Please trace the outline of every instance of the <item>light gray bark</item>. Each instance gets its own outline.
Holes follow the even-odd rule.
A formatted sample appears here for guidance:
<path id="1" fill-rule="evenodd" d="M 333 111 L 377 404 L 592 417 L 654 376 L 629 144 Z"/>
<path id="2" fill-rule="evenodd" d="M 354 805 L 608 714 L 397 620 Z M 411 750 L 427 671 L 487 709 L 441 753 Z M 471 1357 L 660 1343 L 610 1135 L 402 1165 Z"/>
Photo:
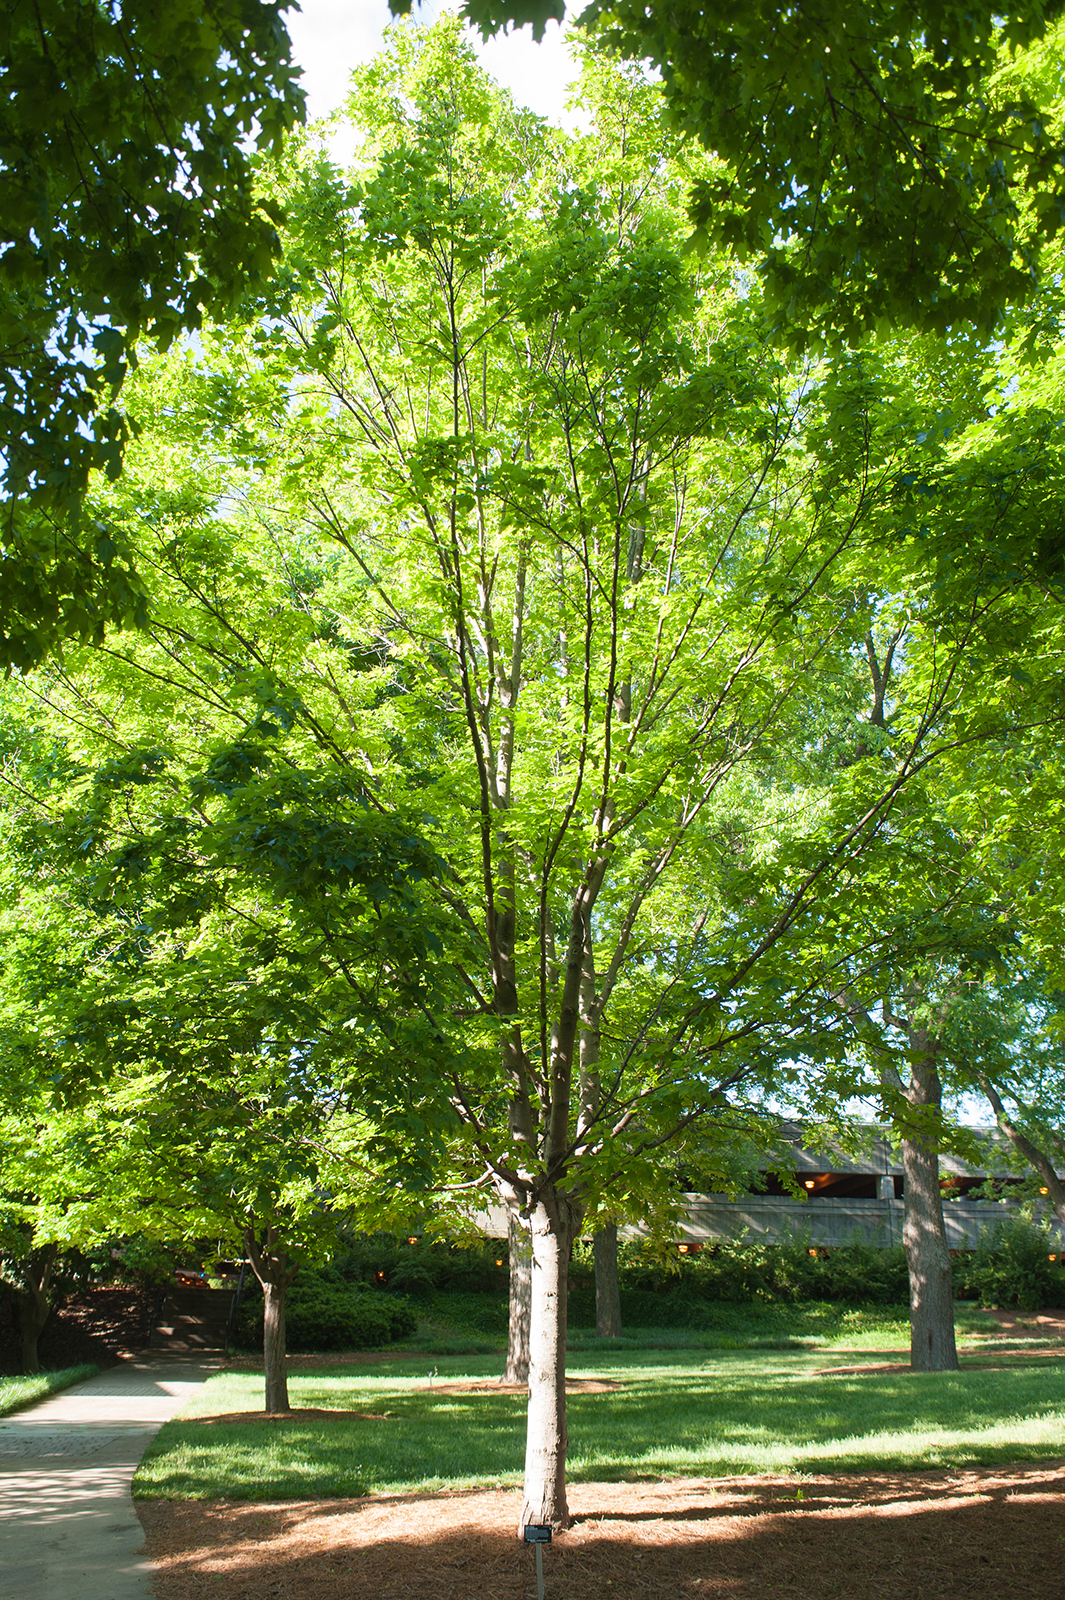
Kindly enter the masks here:
<path id="1" fill-rule="evenodd" d="M 600 1229 L 593 1237 L 596 1301 L 596 1332 L 600 1338 L 618 1338 L 622 1331 L 618 1263 L 618 1233 L 616 1224 L 610 1222 Z"/>
<path id="2" fill-rule="evenodd" d="M 507 1359 L 503 1382 L 524 1384 L 528 1381 L 530 1360 L 529 1346 L 532 1267 L 532 1254 L 529 1234 L 512 1207 L 508 1207 L 509 1291 L 509 1318 Z"/>
<path id="3" fill-rule="evenodd" d="M 567 1427 L 565 1382 L 566 1366 L 567 1284 L 570 1249 L 582 1218 L 581 1208 L 569 1197 L 550 1190 L 537 1201 L 530 1218 L 532 1242 L 532 1285 L 529 1396 L 523 1502 L 519 1522 L 519 1532 L 528 1524 L 549 1525 L 558 1530 L 569 1526 L 566 1486 Z"/>

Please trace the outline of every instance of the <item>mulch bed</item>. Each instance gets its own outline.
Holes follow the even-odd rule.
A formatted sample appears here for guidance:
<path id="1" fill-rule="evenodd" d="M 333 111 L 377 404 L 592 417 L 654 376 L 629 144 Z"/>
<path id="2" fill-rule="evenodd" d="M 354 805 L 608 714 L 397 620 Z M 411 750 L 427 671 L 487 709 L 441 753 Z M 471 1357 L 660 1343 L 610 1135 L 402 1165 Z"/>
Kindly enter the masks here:
<path id="1" fill-rule="evenodd" d="M 814 1370 L 813 1376 L 892 1374 L 916 1375 L 905 1358 L 895 1362 L 844 1366 L 832 1366 Z M 1065 1347 L 1015 1351 L 1007 1349 L 998 1350 L 994 1353 L 999 1357 L 1017 1357 L 1025 1364 L 1042 1359 L 1061 1361 L 1065 1356 Z M 959 1370 L 1003 1371 L 1008 1369 L 993 1361 L 974 1361 L 966 1357 Z M 961 1347 L 961 1355 L 966 1356 L 965 1348 Z"/>
<path id="2" fill-rule="evenodd" d="M 1037 1312 L 1022 1312 L 994 1309 L 989 1314 L 1000 1324 L 1000 1332 L 993 1337 L 999 1337 L 1003 1334 L 1020 1340 L 1034 1338 L 1045 1339 L 1050 1338 L 1065 1341 L 1065 1314 L 1061 1311 Z M 965 1342 L 978 1341 L 981 1335 L 968 1335 Z"/>
<path id="3" fill-rule="evenodd" d="M 698 1600 L 815 1600 L 827 1594 L 848 1600 L 1063 1600 L 1065 1593 L 1065 1465 L 1065 1461 L 1046 1465 L 908 1473 L 803 1477 L 774 1476 L 572 1485 L 569 1495 L 575 1525 L 543 1552 L 547 1600 Z M 160 1567 L 152 1583 L 159 1600 L 526 1600 L 535 1594 L 534 1555 L 513 1536 L 521 1500 L 517 1491 L 494 1490 L 275 1504 L 146 1501 L 137 1503 L 149 1555 Z"/>

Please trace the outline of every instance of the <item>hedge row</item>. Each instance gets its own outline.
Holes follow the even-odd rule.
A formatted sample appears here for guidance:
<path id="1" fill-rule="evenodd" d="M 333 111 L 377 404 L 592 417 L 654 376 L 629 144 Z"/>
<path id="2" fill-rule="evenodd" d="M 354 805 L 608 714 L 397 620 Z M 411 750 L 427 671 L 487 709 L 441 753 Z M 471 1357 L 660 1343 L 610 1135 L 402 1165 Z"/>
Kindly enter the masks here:
<path id="1" fill-rule="evenodd" d="M 288 1289 L 286 1297 L 286 1347 L 294 1353 L 376 1348 L 406 1337 L 416 1331 L 417 1315 L 411 1302 L 405 1297 L 352 1286 L 332 1268 L 317 1270 L 303 1269 Z M 245 1297 L 234 1323 L 233 1344 L 240 1348 L 256 1350 L 262 1349 L 264 1301 L 260 1292 Z"/>
<path id="2" fill-rule="evenodd" d="M 902 1305 L 908 1303 L 909 1285 L 903 1246 L 878 1247 L 858 1240 L 831 1250 L 815 1246 L 804 1233 L 770 1243 L 747 1239 L 718 1241 L 687 1257 L 658 1253 L 644 1243 L 624 1244 L 618 1253 L 623 1315 L 633 1325 L 700 1324 L 699 1306 L 712 1301 L 746 1302 L 756 1299 L 777 1302 L 821 1301 Z M 1065 1306 L 1065 1276 L 1058 1242 L 1050 1227 L 1015 1216 L 983 1230 L 976 1248 L 953 1257 L 955 1297 L 979 1300 L 982 1305 L 1027 1309 Z M 581 1245 L 574 1253 L 571 1299 L 576 1317 L 586 1316 L 584 1300 L 595 1284 L 590 1248 Z"/>
<path id="3" fill-rule="evenodd" d="M 655 1250 L 643 1241 L 624 1244 L 619 1251 L 622 1319 L 632 1327 L 681 1326 L 700 1329 L 713 1326 L 715 1303 L 823 1301 L 904 1306 L 908 1299 L 908 1277 L 903 1246 L 879 1247 L 858 1241 L 828 1250 L 814 1246 L 804 1234 L 768 1243 L 747 1239 L 718 1241 L 689 1256 Z M 487 1334 L 506 1337 L 506 1251 L 497 1243 L 466 1247 L 446 1244 L 409 1244 L 378 1234 L 354 1242 L 329 1268 L 302 1270 L 287 1294 L 287 1346 L 294 1352 L 376 1348 L 414 1333 L 417 1323 L 416 1301 L 429 1301 L 437 1294 L 463 1298 L 465 1320 Z M 954 1295 L 993 1306 L 1027 1309 L 1065 1305 L 1065 1277 L 1055 1239 L 1047 1227 L 1012 1217 L 983 1232 L 977 1248 L 954 1258 Z M 570 1321 L 575 1328 L 595 1325 L 594 1274 L 590 1246 L 575 1247 L 570 1276 Z M 235 1325 L 235 1343 L 244 1348 L 262 1348 L 262 1297 L 254 1292 L 245 1299 Z"/>

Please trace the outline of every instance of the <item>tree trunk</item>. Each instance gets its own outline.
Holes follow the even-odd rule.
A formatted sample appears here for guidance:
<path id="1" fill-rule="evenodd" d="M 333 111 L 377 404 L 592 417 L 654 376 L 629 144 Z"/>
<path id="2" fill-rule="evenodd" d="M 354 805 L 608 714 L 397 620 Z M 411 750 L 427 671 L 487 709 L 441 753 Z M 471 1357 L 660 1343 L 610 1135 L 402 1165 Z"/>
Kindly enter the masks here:
<path id="1" fill-rule="evenodd" d="M 955 1338 L 951 1260 L 946 1239 L 937 1149 L 930 1138 L 920 1134 L 902 1140 L 904 1180 L 904 1243 L 910 1283 L 911 1370 L 923 1371 L 957 1370 L 959 1366 Z M 912 1105 L 940 1109 L 942 1090 L 930 1039 L 922 1030 L 912 1030 L 911 1082 L 907 1095 Z"/>
<path id="2" fill-rule="evenodd" d="M 274 1414 L 286 1413 L 291 1409 L 287 1389 L 287 1361 L 285 1319 L 285 1300 L 287 1289 L 298 1269 L 298 1262 L 294 1263 L 281 1243 L 276 1228 L 267 1226 L 261 1246 L 252 1226 L 245 1228 L 246 1251 L 264 1291 L 264 1345 L 265 1411 Z"/>
<path id="3" fill-rule="evenodd" d="M 290 1407 L 287 1385 L 287 1362 L 285 1316 L 286 1285 L 267 1282 L 264 1286 L 264 1349 L 265 1411 L 272 1414 L 288 1412 Z"/>
<path id="4" fill-rule="evenodd" d="M 40 1371 L 38 1342 L 51 1310 L 50 1288 L 53 1270 L 58 1254 L 58 1246 L 53 1243 L 33 1252 L 23 1263 L 21 1272 L 22 1282 L 15 1292 L 18 1311 L 18 1323 L 22 1372 L 28 1375 L 36 1375 Z"/>
<path id="5" fill-rule="evenodd" d="M 1006 1135 L 1017 1150 L 1041 1176 L 1059 1224 L 1065 1229 L 1065 1185 L 1059 1177 L 1050 1155 L 1033 1143 L 1013 1121 L 993 1084 L 985 1078 L 980 1078 L 980 1084 L 995 1113 L 998 1126 Z"/>
<path id="6" fill-rule="evenodd" d="M 566 1196 L 549 1190 L 537 1203 L 531 1217 L 532 1274 L 529 1392 L 524 1490 L 518 1533 L 529 1524 L 565 1529 L 569 1524 L 566 1484 L 567 1433 L 565 1380 L 566 1370 L 567 1282 L 571 1243 L 581 1222 L 581 1208 Z"/>
<path id="7" fill-rule="evenodd" d="M 622 1332 L 618 1264 L 618 1241 L 617 1224 L 605 1224 L 595 1235 L 593 1240 L 594 1256 L 596 1303 L 596 1333 L 601 1338 L 618 1338 Z"/>
<path id="8" fill-rule="evenodd" d="M 504 1382 L 522 1384 L 528 1383 L 530 1362 L 530 1312 L 532 1269 L 532 1253 L 529 1235 L 513 1208 L 508 1207 L 509 1291 L 509 1320 L 507 1362 L 503 1377 Z"/>

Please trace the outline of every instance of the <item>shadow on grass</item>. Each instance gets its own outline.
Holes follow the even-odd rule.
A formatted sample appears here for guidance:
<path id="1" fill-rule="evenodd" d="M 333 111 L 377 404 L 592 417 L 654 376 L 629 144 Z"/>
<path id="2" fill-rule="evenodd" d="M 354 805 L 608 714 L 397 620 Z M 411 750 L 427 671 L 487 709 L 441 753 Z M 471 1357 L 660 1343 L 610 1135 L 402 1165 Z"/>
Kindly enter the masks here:
<path id="1" fill-rule="evenodd" d="M 612 1367 L 624 1385 L 609 1396 L 575 1394 L 569 1400 L 571 1478 L 586 1481 L 685 1474 L 887 1470 L 1046 1459 L 1065 1437 L 1065 1365 L 1025 1366 L 934 1375 L 897 1371 L 824 1377 L 786 1365 L 735 1361 L 699 1371 Z M 242 1419 L 233 1383 L 217 1388 L 220 1415 L 207 1428 L 200 1418 L 177 1419 L 163 1427 L 138 1469 L 133 1493 L 140 1498 L 301 1499 L 514 1483 L 524 1455 L 525 1396 L 482 1389 L 469 1393 L 391 1386 L 383 1379 L 339 1382 L 331 1397 L 327 1381 L 304 1380 L 298 1399 L 351 1409 L 262 1421 Z"/>

